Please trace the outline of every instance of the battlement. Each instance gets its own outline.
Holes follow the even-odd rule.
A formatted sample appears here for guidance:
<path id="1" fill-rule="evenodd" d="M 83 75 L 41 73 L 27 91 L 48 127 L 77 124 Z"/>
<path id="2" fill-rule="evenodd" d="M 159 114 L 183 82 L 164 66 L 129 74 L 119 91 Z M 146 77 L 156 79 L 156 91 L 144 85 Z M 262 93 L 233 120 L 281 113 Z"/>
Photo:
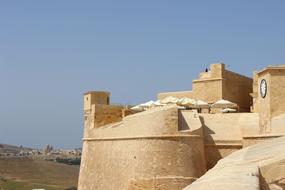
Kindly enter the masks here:
<path id="1" fill-rule="evenodd" d="M 201 80 L 214 79 L 218 79 L 222 78 L 223 74 L 225 71 L 225 65 L 222 63 L 214 63 L 216 64 L 211 64 L 210 68 L 207 72 L 205 71 L 206 72 L 201 72 L 199 75 L 199 79 L 193 80 L 193 82 Z"/>
<path id="2" fill-rule="evenodd" d="M 89 91 L 84 94 L 84 110 L 90 110 L 92 106 L 93 105 L 97 104 L 108 105 L 110 104 L 110 94 L 109 92 L 101 91 Z"/>

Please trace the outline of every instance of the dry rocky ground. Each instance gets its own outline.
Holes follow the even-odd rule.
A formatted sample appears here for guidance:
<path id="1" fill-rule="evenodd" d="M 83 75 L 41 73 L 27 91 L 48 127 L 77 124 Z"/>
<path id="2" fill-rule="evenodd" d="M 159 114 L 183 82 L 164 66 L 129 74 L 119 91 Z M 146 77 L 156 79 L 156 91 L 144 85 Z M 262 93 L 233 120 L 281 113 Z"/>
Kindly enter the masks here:
<path id="1" fill-rule="evenodd" d="M 60 160 L 50 159 L 54 157 L 34 156 L 0 156 L 0 190 L 30 190 L 34 189 L 57 190 L 64 190 L 68 189 L 72 190 L 76 189 L 79 172 L 79 165 L 69 165 L 70 159 L 58 159 Z M 57 161 L 61 162 L 63 163 L 58 163 Z M 49 158 L 50 162 L 47 158 Z"/>

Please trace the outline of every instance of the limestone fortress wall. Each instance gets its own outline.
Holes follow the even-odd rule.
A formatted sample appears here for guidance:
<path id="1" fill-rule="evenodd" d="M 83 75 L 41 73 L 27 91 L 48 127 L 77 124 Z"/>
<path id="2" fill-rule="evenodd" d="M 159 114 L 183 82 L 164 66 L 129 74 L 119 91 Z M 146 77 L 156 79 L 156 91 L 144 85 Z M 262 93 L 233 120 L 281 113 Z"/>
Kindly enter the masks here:
<path id="1" fill-rule="evenodd" d="M 204 100 L 211 104 L 220 99 L 226 99 L 238 104 L 240 112 L 223 114 L 199 113 L 195 110 L 190 110 L 179 108 L 175 105 L 169 105 L 159 108 L 155 108 L 144 112 L 136 113 L 123 107 L 110 105 L 110 93 L 104 92 L 89 92 L 84 95 L 84 127 L 83 150 L 78 186 L 79 190 L 144 190 L 149 189 L 172 190 L 180 190 L 198 179 L 208 170 L 214 167 L 219 160 L 238 150 L 260 142 L 284 135 L 285 111 L 284 101 L 285 91 L 283 87 L 285 75 L 285 67 L 281 66 L 275 67 L 269 67 L 254 75 L 254 80 L 226 70 L 223 64 L 212 64 L 210 72 L 202 72 L 199 79 L 193 81 L 193 91 L 162 93 L 158 95 L 159 100 L 169 95 L 183 98 L 184 96 Z M 266 95 L 262 94 L 260 86 L 263 78 L 267 81 Z"/>
<path id="2" fill-rule="evenodd" d="M 84 152 L 82 159 L 81 172 L 78 186 L 82 189 L 132 189 L 137 186 L 144 186 L 159 182 L 168 186 L 172 185 L 171 180 L 177 181 L 175 188 L 179 187 L 182 188 L 202 175 L 206 170 L 206 166 L 204 154 L 204 144 L 201 134 L 182 133 L 178 131 L 178 111 L 177 107 L 172 105 L 148 112 L 139 113 L 126 117 L 120 122 L 107 125 L 103 127 L 90 129 L 85 135 L 84 140 Z"/>

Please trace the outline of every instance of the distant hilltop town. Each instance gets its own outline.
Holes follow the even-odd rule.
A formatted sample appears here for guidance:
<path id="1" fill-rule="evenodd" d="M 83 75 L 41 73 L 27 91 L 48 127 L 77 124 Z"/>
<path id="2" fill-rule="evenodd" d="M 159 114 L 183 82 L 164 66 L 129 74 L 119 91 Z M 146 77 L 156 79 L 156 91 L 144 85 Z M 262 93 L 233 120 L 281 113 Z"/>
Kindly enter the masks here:
<path id="1" fill-rule="evenodd" d="M 72 165 L 79 165 L 80 163 L 81 152 L 81 148 L 70 150 L 54 149 L 52 145 L 47 145 L 42 149 L 38 149 L 28 148 L 21 146 L 15 146 L 3 144 L 0 144 L 0 157 L 31 157 L 37 159 L 41 159 L 60 162 Z"/>
<path id="2" fill-rule="evenodd" d="M 157 100 L 146 102 L 130 108 L 123 106 L 111 105 L 110 100 L 110 92 L 91 91 L 84 94 L 84 130 L 83 147 L 78 187 L 79 190 L 151 190 L 218 190 L 245 190 L 285 189 L 285 137 L 283 137 L 285 133 L 285 65 L 272 65 L 254 73 L 252 78 L 227 70 L 222 62 L 210 65 L 210 69 L 200 73 L 199 78 L 192 81 L 192 90 L 185 86 L 186 91 L 174 92 L 165 92 L 158 94 Z"/>

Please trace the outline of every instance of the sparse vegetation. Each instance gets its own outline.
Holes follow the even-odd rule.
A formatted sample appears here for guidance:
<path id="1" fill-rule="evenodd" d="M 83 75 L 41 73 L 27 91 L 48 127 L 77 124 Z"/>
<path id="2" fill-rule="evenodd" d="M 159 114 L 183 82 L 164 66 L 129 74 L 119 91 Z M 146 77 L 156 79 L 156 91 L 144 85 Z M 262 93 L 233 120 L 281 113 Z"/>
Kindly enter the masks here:
<path id="1" fill-rule="evenodd" d="M 71 187 L 66 189 L 64 190 L 77 190 L 77 188 L 75 187 Z"/>
<path id="2" fill-rule="evenodd" d="M 79 158 L 61 158 L 59 157 L 55 159 L 56 162 L 70 165 L 80 165 L 80 163 L 81 159 Z"/>
<path id="3" fill-rule="evenodd" d="M 50 190 L 62 190 L 62 188 L 39 184 L 33 184 L 26 182 L 20 182 L 9 180 L 5 182 L 1 181 L 0 182 L 0 189 L 3 190 L 29 190 L 41 188 L 41 189 Z"/>
<path id="4" fill-rule="evenodd" d="M 0 182 L 0 190 L 29 190 L 39 188 L 49 190 L 64 190 L 73 188 L 72 190 L 76 189 L 79 172 L 79 167 L 53 162 L 43 160 L 39 160 L 25 157 L 20 158 L 14 157 L 0 157 L 0 175 L 1 173 Z"/>

